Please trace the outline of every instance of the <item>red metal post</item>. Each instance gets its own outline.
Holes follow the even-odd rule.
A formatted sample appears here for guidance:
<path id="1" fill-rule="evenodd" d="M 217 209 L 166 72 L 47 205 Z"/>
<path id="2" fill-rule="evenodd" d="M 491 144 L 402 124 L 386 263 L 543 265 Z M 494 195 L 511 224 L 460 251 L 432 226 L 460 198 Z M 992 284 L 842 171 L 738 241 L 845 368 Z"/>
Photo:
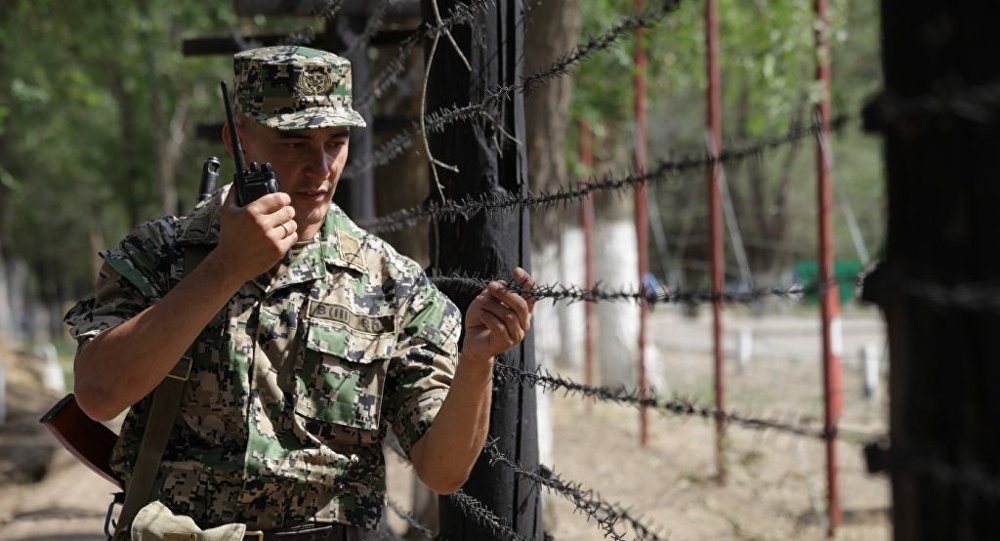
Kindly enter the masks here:
<path id="1" fill-rule="evenodd" d="M 636 130 L 635 159 L 635 168 L 638 175 L 645 174 L 646 164 L 646 136 L 647 130 L 646 107 L 646 81 L 647 61 L 643 28 L 638 28 L 635 32 L 635 47 L 634 51 L 635 73 L 634 77 Z M 648 273 L 649 266 L 648 249 L 648 216 L 646 183 L 639 183 L 636 193 L 636 225 L 639 260 L 638 270 L 640 290 L 645 291 L 645 277 Z M 646 369 L 645 347 L 647 339 L 648 313 L 648 305 L 644 300 L 640 305 L 640 323 L 638 351 L 639 359 L 639 396 L 644 399 L 648 397 L 648 385 Z M 641 426 L 641 444 L 645 447 L 648 443 L 648 409 L 644 406 L 640 406 Z M 635 13 L 645 12 L 645 0 L 635 0 Z"/>
<path id="2" fill-rule="evenodd" d="M 593 256 L 592 242 L 593 228 L 593 215 L 594 211 L 592 197 L 588 194 L 581 202 L 581 217 L 584 241 L 585 273 L 585 287 L 590 288 L 594 287 Z M 594 304 L 588 301 L 585 305 L 585 349 L 584 380 L 587 385 L 593 385 L 594 381 Z M 589 125 L 586 121 L 582 121 L 580 127 L 580 151 L 581 161 L 589 175 L 593 170 L 592 135 Z M 588 406 L 593 402 L 588 401 Z"/>
<path id="3" fill-rule="evenodd" d="M 717 164 L 710 169 L 708 176 L 708 197 L 710 224 L 711 289 L 712 295 L 714 362 L 714 380 L 716 407 L 719 412 L 725 412 L 724 357 L 722 306 L 721 294 L 724 286 L 724 255 L 721 189 L 722 164 Z M 712 154 L 721 155 L 722 149 L 721 73 L 719 64 L 718 21 L 716 0 L 706 0 L 706 32 L 708 64 L 707 120 Z M 725 483 L 727 476 L 725 457 L 725 423 L 721 415 L 716 418 L 716 463 L 719 482 Z"/>
<path id="4" fill-rule="evenodd" d="M 819 217 L 819 272 L 821 300 L 823 371 L 825 411 L 824 426 L 829 437 L 826 443 L 828 518 L 828 537 L 833 537 L 841 521 L 837 472 L 836 437 L 842 405 L 842 390 L 840 361 L 842 353 L 842 325 L 840 316 L 839 291 L 833 272 L 832 197 L 832 157 L 830 153 L 829 123 L 830 109 L 830 81 L 831 77 L 828 40 L 827 0 L 815 0 L 817 63 L 816 77 L 821 87 L 821 98 L 817 106 L 817 115 L 821 125 L 817 155 L 818 182 L 817 193 Z"/>

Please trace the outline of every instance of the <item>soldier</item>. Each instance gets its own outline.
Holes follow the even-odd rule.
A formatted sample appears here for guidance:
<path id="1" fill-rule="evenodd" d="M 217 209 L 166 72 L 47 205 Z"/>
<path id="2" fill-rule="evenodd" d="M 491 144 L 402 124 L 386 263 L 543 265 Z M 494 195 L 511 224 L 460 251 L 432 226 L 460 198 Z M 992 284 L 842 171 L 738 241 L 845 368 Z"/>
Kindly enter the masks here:
<path id="1" fill-rule="evenodd" d="M 142 225 L 107 253 L 94 294 L 73 307 L 65 318 L 79 344 L 75 365 L 75 392 L 82 410 L 97 420 L 110 420 L 129 407 L 112 459 L 112 468 L 128 482 L 149 410 L 149 395 L 183 357 L 191 359 L 190 372 L 153 487 L 153 497 L 174 513 L 192 518 L 203 529 L 236 522 L 263 533 L 263 539 L 361 539 L 379 523 L 385 490 L 384 437 L 391 426 L 421 480 L 436 493 L 452 493 L 464 483 L 488 433 L 493 357 L 520 342 L 530 327 L 534 301 L 508 291 L 501 282 L 490 283 L 472 302 L 464 318 L 465 338 L 461 352 L 457 345 L 463 319 L 456 307 L 431 284 L 417 264 L 353 223 L 331 200 L 346 161 L 350 127 L 364 128 L 365 120 L 352 108 L 350 64 L 329 52 L 294 46 L 248 50 L 234 56 L 234 93 L 238 130 L 248 160 L 272 163 L 282 189 L 240 208 L 228 186 L 186 217 L 166 217 Z M 515 279 L 529 289 L 533 281 L 523 269 L 513 270 Z M 222 138 L 232 153 L 228 126 Z"/>

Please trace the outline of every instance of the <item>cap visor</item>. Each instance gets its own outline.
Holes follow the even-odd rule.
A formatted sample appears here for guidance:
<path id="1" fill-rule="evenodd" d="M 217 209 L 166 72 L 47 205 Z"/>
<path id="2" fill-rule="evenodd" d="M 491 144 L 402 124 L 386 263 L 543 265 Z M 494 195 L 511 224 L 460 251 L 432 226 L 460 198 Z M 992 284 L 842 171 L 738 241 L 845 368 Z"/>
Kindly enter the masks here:
<path id="1" fill-rule="evenodd" d="M 270 116 L 257 117 L 257 122 L 263 125 L 281 130 L 297 130 L 345 126 L 362 128 L 367 126 L 363 117 L 351 108 L 316 107 L 297 112 Z"/>

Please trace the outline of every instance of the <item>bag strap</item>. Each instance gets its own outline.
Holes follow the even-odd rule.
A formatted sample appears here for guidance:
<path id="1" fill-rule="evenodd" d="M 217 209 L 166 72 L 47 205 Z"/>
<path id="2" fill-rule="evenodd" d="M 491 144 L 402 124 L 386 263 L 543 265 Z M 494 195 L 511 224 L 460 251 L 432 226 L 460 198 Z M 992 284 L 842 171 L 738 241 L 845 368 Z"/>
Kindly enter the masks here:
<path id="1" fill-rule="evenodd" d="M 189 378 L 192 364 L 190 355 L 181 358 L 164 380 L 154 389 L 151 406 L 147 418 L 134 467 L 125 494 L 124 502 L 116 526 L 115 538 L 119 538 L 122 532 L 127 532 L 138 511 L 153 499 L 152 491 L 167 443 L 178 413 L 185 385 Z M 204 245 L 193 245 L 185 248 L 184 276 L 188 276 L 212 248 Z"/>

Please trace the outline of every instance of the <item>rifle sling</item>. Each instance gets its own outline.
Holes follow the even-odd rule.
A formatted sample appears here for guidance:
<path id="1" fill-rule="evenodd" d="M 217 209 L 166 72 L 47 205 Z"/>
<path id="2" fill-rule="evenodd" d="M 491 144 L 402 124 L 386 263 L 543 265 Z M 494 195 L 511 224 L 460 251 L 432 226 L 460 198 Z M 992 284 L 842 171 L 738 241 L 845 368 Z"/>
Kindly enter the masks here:
<path id="1" fill-rule="evenodd" d="M 152 403 L 147 418 L 133 471 L 126 488 L 124 501 L 116 526 L 116 538 L 127 531 L 139 510 L 153 499 L 152 491 L 167 443 L 178 413 L 185 386 L 190 374 L 192 362 L 189 349 L 188 355 L 182 357 L 168 375 L 153 391 Z M 188 276 L 207 254 L 211 247 L 206 245 L 194 245 L 185 247 L 184 276 Z"/>

